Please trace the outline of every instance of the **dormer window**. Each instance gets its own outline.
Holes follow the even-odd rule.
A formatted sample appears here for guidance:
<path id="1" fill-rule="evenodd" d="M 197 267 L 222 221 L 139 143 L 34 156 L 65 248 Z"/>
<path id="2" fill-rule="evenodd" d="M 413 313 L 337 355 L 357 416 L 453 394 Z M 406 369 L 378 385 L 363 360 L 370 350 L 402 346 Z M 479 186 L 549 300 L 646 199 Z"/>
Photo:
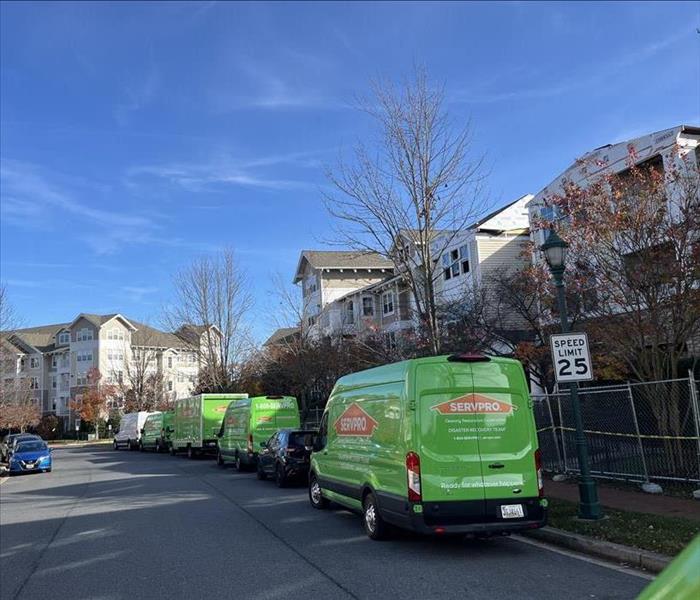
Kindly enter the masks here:
<path id="1" fill-rule="evenodd" d="M 70 341 L 70 333 L 65 331 L 59 333 L 58 338 L 58 343 L 59 345 L 68 344 Z"/>

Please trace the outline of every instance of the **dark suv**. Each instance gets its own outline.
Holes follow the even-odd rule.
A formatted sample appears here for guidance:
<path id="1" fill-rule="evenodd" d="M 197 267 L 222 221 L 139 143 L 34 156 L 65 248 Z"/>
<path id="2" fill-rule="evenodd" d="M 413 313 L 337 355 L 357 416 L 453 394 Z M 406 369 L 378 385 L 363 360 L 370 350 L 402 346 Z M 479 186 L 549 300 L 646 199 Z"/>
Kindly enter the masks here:
<path id="1" fill-rule="evenodd" d="M 259 452 L 257 470 L 258 479 L 264 480 L 269 476 L 274 477 L 277 487 L 285 487 L 290 479 L 299 479 L 305 482 L 308 475 L 310 456 L 317 431 L 283 429 L 274 434 L 264 445 Z"/>

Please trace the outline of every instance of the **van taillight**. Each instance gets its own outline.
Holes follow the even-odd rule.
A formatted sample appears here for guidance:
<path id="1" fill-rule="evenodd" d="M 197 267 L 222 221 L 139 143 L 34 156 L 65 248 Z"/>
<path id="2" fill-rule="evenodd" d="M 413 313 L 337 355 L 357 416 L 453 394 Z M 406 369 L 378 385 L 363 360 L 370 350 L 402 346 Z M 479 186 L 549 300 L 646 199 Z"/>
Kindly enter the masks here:
<path id="1" fill-rule="evenodd" d="M 413 452 L 409 452 L 406 456 L 407 479 L 408 485 L 408 498 L 409 502 L 421 502 L 422 498 L 421 493 L 420 468 L 420 460 L 418 455 Z"/>
<path id="2" fill-rule="evenodd" d="M 544 496 L 543 480 L 541 453 L 540 449 L 537 449 L 534 454 L 537 477 L 537 481 L 539 496 L 542 497 Z"/>
<path id="3" fill-rule="evenodd" d="M 249 433 L 247 446 L 248 452 L 252 453 L 253 451 L 254 446 L 253 445 L 253 437 L 251 433 L 250 435 Z"/>

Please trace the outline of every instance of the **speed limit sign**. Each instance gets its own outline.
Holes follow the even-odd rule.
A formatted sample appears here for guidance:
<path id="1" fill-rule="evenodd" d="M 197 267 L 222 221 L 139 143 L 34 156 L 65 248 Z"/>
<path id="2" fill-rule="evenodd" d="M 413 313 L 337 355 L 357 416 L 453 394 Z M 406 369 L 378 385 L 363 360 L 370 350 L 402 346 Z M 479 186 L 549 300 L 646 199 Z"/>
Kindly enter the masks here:
<path id="1" fill-rule="evenodd" d="M 569 333 L 551 335 L 551 347 L 556 381 L 560 383 L 593 380 L 593 372 L 587 335 L 583 333 Z"/>

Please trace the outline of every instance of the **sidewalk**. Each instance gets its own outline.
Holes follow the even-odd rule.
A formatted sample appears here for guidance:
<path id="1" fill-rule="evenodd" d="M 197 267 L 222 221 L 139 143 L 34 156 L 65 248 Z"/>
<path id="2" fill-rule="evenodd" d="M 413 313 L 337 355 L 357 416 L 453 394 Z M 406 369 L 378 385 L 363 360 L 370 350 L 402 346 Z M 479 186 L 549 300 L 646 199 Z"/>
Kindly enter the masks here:
<path id="1" fill-rule="evenodd" d="M 653 514 L 669 517 L 677 517 L 700 521 L 700 502 L 691 498 L 687 499 L 668 496 L 647 494 L 641 491 L 624 490 L 598 483 L 598 493 L 601 504 L 617 510 Z M 578 485 L 574 482 L 556 482 L 546 479 L 544 487 L 546 496 L 574 502 L 578 502 Z"/>

